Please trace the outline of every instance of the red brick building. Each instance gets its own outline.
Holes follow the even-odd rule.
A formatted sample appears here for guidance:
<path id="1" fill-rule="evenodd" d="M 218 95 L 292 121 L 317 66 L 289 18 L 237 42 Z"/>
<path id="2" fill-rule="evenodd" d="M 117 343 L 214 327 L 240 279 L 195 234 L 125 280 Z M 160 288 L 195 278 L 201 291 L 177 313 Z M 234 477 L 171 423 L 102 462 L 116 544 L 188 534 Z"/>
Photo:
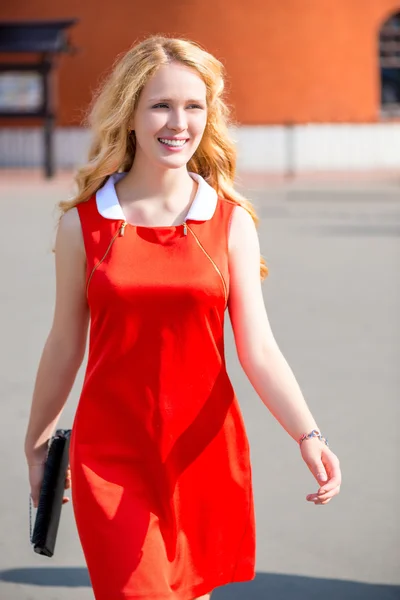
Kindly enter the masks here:
<path id="1" fill-rule="evenodd" d="M 0 20 L 61 18 L 76 17 L 81 21 L 71 31 L 72 42 L 81 49 L 75 56 L 63 56 L 60 63 L 58 85 L 60 99 L 58 124 L 62 127 L 79 125 L 93 90 L 106 70 L 110 68 L 117 55 L 130 47 L 134 41 L 154 33 L 166 33 L 190 38 L 200 43 L 224 63 L 228 72 L 229 102 L 235 106 L 237 121 L 244 126 L 266 126 L 286 124 L 333 123 L 357 124 L 376 123 L 381 120 L 381 81 L 379 51 L 379 33 L 382 25 L 390 16 L 400 11 L 400 1 L 388 0 L 286 0 L 279 2 L 272 0 L 229 0 L 174 0 L 168 3 L 157 0 L 148 3 L 119 0 L 108 2 L 70 0 L 66 3 L 59 0 L 32 0 L 28 2 L 17 1 L 0 5 Z"/>

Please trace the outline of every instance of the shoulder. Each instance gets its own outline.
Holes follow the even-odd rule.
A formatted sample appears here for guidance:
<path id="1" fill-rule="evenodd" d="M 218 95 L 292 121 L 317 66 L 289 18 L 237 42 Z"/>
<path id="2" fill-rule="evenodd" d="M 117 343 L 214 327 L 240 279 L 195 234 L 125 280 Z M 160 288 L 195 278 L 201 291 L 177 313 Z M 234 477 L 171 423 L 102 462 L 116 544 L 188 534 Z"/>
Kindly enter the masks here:
<path id="1" fill-rule="evenodd" d="M 228 230 L 230 229 L 233 223 L 238 221 L 240 222 L 247 217 L 250 217 L 250 221 L 252 220 L 250 216 L 246 210 L 240 205 L 236 202 L 218 195 L 217 203 L 215 213 L 218 213 L 222 220 L 226 221 L 228 225 Z"/>
<path id="2" fill-rule="evenodd" d="M 65 230 L 76 229 L 79 224 L 79 218 L 78 209 L 75 205 L 75 207 L 71 208 L 64 212 L 60 219 L 59 223 L 60 229 L 61 227 Z"/>
<path id="3" fill-rule="evenodd" d="M 232 212 L 229 234 L 229 249 L 233 251 L 236 249 L 246 247 L 252 247 L 259 248 L 259 241 L 255 223 L 249 212 L 243 207 L 234 202 L 235 205 Z"/>
<path id="4" fill-rule="evenodd" d="M 242 206 L 233 200 L 227 199 L 221 196 L 218 196 L 218 206 L 223 210 L 231 213 L 231 219 L 232 223 L 246 223 L 249 225 L 253 224 L 254 227 L 254 222 L 249 212 Z"/>
<path id="5" fill-rule="evenodd" d="M 75 206 L 67 210 L 62 216 L 59 222 L 59 231 L 68 235 L 74 235 L 81 238 L 84 232 L 83 229 L 90 229 L 98 224 L 99 213 L 98 212 L 96 200 L 96 196 L 94 193 L 88 200 L 80 202 Z"/>
<path id="6" fill-rule="evenodd" d="M 61 217 L 59 221 L 59 226 L 58 228 L 60 232 L 66 235 L 76 235 L 81 231 L 81 227 L 78 209 L 76 206 L 72 208 L 67 210 Z"/>
<path id="7" fill-rule="evenodd" d="M 81 223 L 77 207 L 73 207 L 65 212 L 61 217 L 58 224 L 56 244 L 56 249 L 66 246 L 70 246 L 83 249 L 83 239 Z"/>

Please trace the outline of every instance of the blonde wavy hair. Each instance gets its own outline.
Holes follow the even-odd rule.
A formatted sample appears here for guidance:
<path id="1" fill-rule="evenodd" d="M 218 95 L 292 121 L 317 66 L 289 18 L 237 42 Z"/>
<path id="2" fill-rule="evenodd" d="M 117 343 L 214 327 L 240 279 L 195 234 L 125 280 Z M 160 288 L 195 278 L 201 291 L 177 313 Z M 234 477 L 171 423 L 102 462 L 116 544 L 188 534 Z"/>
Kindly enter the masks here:
<path id="1" fill-rule="evenodd" d="M 207 124 L 199 146 L 187 165 L 188 170 L 201 176 L 224 198 L 244 207 L 257 225 L 258 219 L 252 204 L 233 188 L 236 168 L 236 147 L 229 134 L 230 111 L 223 98 L 225 69 L 222 63 L 195 42 L 180 38 L 173 38 L 157 35 L 148 38 L 134 46 L 115 62 L 110 74 L 94 95 L 86 120 L 92 134 L 88 163 L 78 170 L 75 180 L 77 187 L 77 194 L 73 199 L 59 204 L 62 213 L 90 199 L 104 184 L 112 173 L 130 171 L 135 157 L 136 143 L 135 136 L 128 131 L 128 125 L 136 108 L 142 89 L 158 68 L 172 62 L 177 62 L 196 70 L 205 83 L 207 92 Z M 263 280 L 268 272 L 264 260 L 261 256 L 260 275 Z"/>

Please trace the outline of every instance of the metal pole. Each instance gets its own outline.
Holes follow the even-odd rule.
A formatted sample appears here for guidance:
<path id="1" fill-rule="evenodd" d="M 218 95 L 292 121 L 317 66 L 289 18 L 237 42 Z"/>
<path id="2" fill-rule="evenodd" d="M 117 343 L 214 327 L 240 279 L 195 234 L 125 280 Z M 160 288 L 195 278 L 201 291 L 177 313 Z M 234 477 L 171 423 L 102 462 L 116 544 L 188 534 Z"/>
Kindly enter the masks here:
<path id="1" fill-rule="evenodd" d="M 52 86 L 52 66 L 51 59 L 45 57 L 43 63 L 43 88 L 44 110 L 44 170 L 46 178 L 52 178 L 55 173 L 54 148 L 54 126 L 55 122 L 54 109 L 54 96 Z"/>
<path id="2" fill-rule="evenodd" d="M 49 179 L 53 177 L 55 173 L 54 156 L 54 117 L 50 116 L 45 118 L 44 129 L 44 141 L 45 159 L 44 163 L 45 171 L 45 176 Z"/>

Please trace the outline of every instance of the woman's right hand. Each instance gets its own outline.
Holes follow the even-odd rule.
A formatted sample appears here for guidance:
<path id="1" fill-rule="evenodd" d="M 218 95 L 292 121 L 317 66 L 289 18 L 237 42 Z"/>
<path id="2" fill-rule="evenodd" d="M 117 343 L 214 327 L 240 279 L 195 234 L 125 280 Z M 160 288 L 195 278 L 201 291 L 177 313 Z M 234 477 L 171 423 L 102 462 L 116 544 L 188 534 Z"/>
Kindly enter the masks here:
<path id="1" fill-rule="evenodd" d="M 33 505 L 36 509 L 38 506 L 40 492 L 44 474 L 44 464 L 39 463 L 35 465 L 28 465 L 29 471 L 29 476 L 30 492 L 32 500 Z"/>
<path id="2" fill-rule="evenodd" d="M 34 508 L 38 507 L 40 492 L 42 484 L 44 473 L 44 464 L 37 464 L 29 465 L 29 476 L 30 492 Z M 71 479 L 70 468 L 69 465 L 66 474 L 65 489 L 71 488 Z M 69 502 L 69 498 L 65 495 L 63 499 L 63 504 Z"/>

